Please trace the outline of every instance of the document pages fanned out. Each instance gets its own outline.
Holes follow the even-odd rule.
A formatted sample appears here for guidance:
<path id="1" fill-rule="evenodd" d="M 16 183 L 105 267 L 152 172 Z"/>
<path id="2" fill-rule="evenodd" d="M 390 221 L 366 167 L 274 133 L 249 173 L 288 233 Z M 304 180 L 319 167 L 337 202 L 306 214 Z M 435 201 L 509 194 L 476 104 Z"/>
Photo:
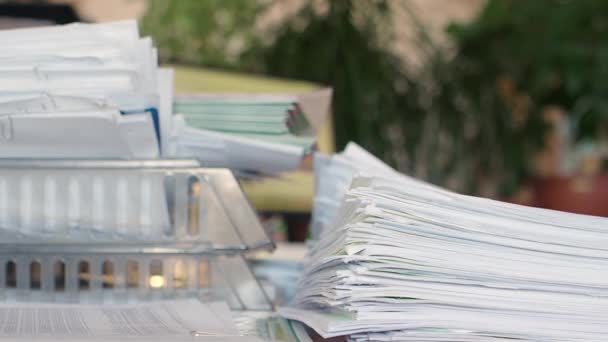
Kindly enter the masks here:
<path id="1" fill-rule="evenodd" d="M 304 322 L 325 337 L 344 335 L 355 341 L 467 341 L 519 340 L 526 341 L 605 341 L 608 333 L 608 219 L 527 207 L 453 193 L 392 172 L 379 172 L 368 168 L 355 175 L 330 223 L 322 227 L 318 241 L 311 250 L 293 306 L 281 309 L 284 317 Z M 331 170 L 325 169 L 323 176 L 327 176 Z"/>

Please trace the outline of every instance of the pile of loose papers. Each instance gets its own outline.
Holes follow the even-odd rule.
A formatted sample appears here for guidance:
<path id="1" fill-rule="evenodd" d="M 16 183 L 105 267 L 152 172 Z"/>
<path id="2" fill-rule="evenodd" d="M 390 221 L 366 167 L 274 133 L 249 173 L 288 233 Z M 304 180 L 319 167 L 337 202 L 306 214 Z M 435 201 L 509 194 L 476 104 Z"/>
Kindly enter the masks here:
<path id="1" fill-rule="evenodd" d="M 331 223 L 342 203 L 342 198 L 350 186 L 353 177 L 359 173 L 364 172 L 368 174 L 401 177 L 406 179 L 407 177 L 398 173 L 373 155 L 355 143 L 349 142 L 342 153 L 336 154 L 330 156 L 322 153 L 315 153 L 313 157 L 313 165 L 315 177 L 315 195 L 313 201 L 311 232 L 312 240 L 317 240 L 321 231 Z M 410 178 L 411 181 L 421 183 L 420 181 Z"/>
<path id="2" fill-rule="evenodd" d="M 331 92 L 321 91 L 304 98 L 294 95 L 264 94 L 200 94 L 175 96 L 173 110 L 177 114 L 174 123 L 174 154 L 181 157 L 195 157 L 208 166 L 222 166 L 248 173 L 275 174 L 297 168 L 305 154 L 310 152 L 315 141 L 315 124 L 308 118 L 315 119 L 316 114 L 324 119 L 327 114 Z M 310 101 L 313 105 L 322 101 L 321 108 L 309 106 Z M 323 113 L 305 113 L 305 110 L 318 111 Z M 303 108 L 302 101 L 306 101 L 307 108 Z"/>
<path id="3" fill-rule="evenodd" d="M 366 170 L 354 177 L 331 224 L 325 227 L 313 248 L 299 284 L 294 305 L 280 310 L 284 317 L 304 322 L 324 337 L 347 335 L 355 341 L 492 341 L 497 340 L 548 341 L 605 341 L 608 334 L 608 219 L 521 206 L 457 194 L 396 174 L 384 174 Z"/>
<path id="4" fill-rule="evenodd" d="M 173 72 L 158 67 L 157 52 L 151 39 L 140 37 L 136 20 L 99 24 L 79 24 L 0 31 L 0 43 L 10 48 L 0 52 L 0 158 L 53 158 L 134 159 L 185 158 L 196 159 L 206 166 L 231 168 L 241 175 L 274 174 L 298 168 L 303 157 L 313 148 L 316 131 L 328 113 L 331 91 L 325 90 L 302 96 L 290 95 L 204 94 L 180 96 L 173 100 Z"/>
<path id="5" fill-rule="evenodd" d="M 161 121 L 170 121 L 170 105 L 162 105 L 162 101 L 171 103 L 171 98 L 162 98 L 161 93 L 170 96 L 170 92 L 160 90 L 172 82 L 167 75 L 159 75 L 156 53 L 150 38 L 140 38 L 136 21 L 126 21 L 104 24 L 73 24 L 61 26 L 0 31 L 0 44 L 5 47 L 0 55 L 0 158 L 158 158 L 161 141 Z"/>

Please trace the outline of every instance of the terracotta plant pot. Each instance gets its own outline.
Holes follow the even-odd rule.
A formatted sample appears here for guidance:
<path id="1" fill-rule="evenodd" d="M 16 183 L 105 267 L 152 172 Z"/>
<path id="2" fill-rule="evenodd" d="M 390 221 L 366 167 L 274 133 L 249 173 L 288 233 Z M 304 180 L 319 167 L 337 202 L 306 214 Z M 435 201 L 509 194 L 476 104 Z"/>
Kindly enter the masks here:
<path id="1" fill-rule="evenodd" d="M 588 175 L 555 176 L 536 179 L 534 182 L 534 206 L 551 209 L 598 216 L 608 216 L 608 174 L 601 174 L 597 175 Z"/>

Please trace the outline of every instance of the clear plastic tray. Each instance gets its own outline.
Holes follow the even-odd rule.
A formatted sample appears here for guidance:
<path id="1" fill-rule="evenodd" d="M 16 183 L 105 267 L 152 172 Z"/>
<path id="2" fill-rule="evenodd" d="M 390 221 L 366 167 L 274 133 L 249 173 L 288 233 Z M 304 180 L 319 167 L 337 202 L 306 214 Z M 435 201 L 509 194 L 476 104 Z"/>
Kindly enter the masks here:
<path id="1" fill-rule="evenodd" d="M 229 170 L 201 168 L 196 161 L 179 160 L 129 161 L 80 160 L 0 160 L 0 251 L 42 251 L 46 253 L 91 251 L 95 253 L 181 252 L 201 254 L 223 251 L 241 251 L 260 248 L 273 248 L 273 243 L 241 190 L 240 186 Z"/>
<path id="2" fill-rule="evenodd" d="M 205 300 L 225 300 L 233 310 L 272 310 L 270 301 L 252 273 L 246 261 L 241 254 L 221 254 L 173 253 L 85 253 L 52 253 L 28 251 L 24 250 L 18 252 L 1 249 L 0 254 L 0 300 L 9 301 L 29 301 L 75 303 L 121 303 L 189 297 L 195 297 Z"/>
<path id="3" fill-rule="evenodd" d="M 196 161 L 180 160 L 126 161 L 106 160 L 0 160 L 0 300 L 12 301 L 87 302 L 129 302 L 187 297 L 226 300 L 234 310 L 270 310 L 271 306 L 267 296 L 251 271 L 243 255 L 246 250 L 275 247 L 229 170 L 201 168 Z"/>

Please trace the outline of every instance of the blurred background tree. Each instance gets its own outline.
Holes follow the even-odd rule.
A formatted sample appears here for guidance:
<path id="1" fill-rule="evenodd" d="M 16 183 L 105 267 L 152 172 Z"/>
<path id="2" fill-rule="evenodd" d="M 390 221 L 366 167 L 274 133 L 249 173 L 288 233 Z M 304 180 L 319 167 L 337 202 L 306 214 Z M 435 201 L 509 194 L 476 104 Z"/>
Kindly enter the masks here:
<path id="1" fill-rule="evenodd" d="M 224 68 L 238 68 L 242 65 L 240 58 L 243 51 L 252 49 L 251 43 L 255 40 L 253 29 L 257 14 L 263 9 L 264 5 L 254 1 L 230 0 L 193 0 L 173 1 L 151 0 L 148 5 L 145 16 L 141 22 L 142 31 L 153 37 L 158 48 L 161 60 L 167 63 L 179 63 Z"/>
<path id="2" fill-rule="evenodd" d="M 608 42 L 605 38 L 608 33 L 608 2 L 589 0 L 574 1 L 553 0 L 529 1 L 489 0 L 478 17 L 471 23 L 450 26 L 448 30 L 457 50 L 450 63 L 465 66 L 468 70 L 461 72 L 487 80 L 483 84 L 496 83 L 496 94 L 505 100 L 512 115 L 512 123 L 528 136 L 544 138 L 536 128 L 526 133 L 527 128 L 541 121 L 551 123 L 551 108 L 557 108 L 567 114 L 565 125 L 568 131 L 564 136 L 566 148 L 574 149 L 577 141 L 595 141 L 596 145 L 601 145 L 605 139 L 606 124 L 608 116 L 607 100 L 608 86 L 605 80 L 608 75 Z M 572 151 L 564 151 L 570 154 L 563 157 L 563 165 L 557 167 L 563 172 L 572 172 Z M 474 89 L 475 84 L 465 85 Z"/>
<path id="3" fill-rule="evenodd" d="M 293 9 L 283 11 L 282 19 L 266 26 L 271 9 L 290 1 L 169 1 L 152 0 L 142 25 L 144 31 L 153 35 L 161 49 L 161 57 L 166 61 L 218 67 L 311 81 L 332 86 L 335 92 L 333 110 L 337 147 L 341 148 L 350 140 L 356 141 L 400 170 L 459 191 L 493 197 L 510 195 L 538 171 L 533 167 L 539 152 L 551 145 L 554 153 L 567 160 L 554 162 L 553 169 L 543 174 L 575 171 L 571 161 L 576 141 L 593 140 L 595 150 L 605 142 L 608 86 L 604 81 L 607 70 L 608 41 L 602 38 L 608 33 L 608 2 L 589 0 L 488 0 L 473 21 L 448 26 L 447 42 L 438 43 L 409 1 L 342 0 L 338 1 L 321 0 L 307 1 Z M 421 62 L 414 66 L 391 50 L 395 26 L 413 25 Z M 399 8 L 406 10 L 408 23 L 394 15 Z M 567 133 L 555 134 L 556 126 Z"/>
<path id="4" fill-rule="evenodd" d="M 417 103 L 418 99 L 416 83 L 402 68 L 401 62 L 387 49 L 392 37 L 392 19 L 389 1 L 368 1 L 342 0 L 344 1 L 311 2 L 301 8 L 295 16 L 276 31 L 276 37 L 271 45 L 253 55 L 262 62 L 259 71 L 275 76 L 309 80 L 317 83 L 330 85 L 334 88 L 333 115 L 337 148 L 341 150 L 351 140 L 363 145 L 373 153 L 395 165 L 399 162 L 402 169 L 411 172 L 413 164 L 408 157 L 414 154 L 422 133 L 420 123 L 424 115 Z"/>

